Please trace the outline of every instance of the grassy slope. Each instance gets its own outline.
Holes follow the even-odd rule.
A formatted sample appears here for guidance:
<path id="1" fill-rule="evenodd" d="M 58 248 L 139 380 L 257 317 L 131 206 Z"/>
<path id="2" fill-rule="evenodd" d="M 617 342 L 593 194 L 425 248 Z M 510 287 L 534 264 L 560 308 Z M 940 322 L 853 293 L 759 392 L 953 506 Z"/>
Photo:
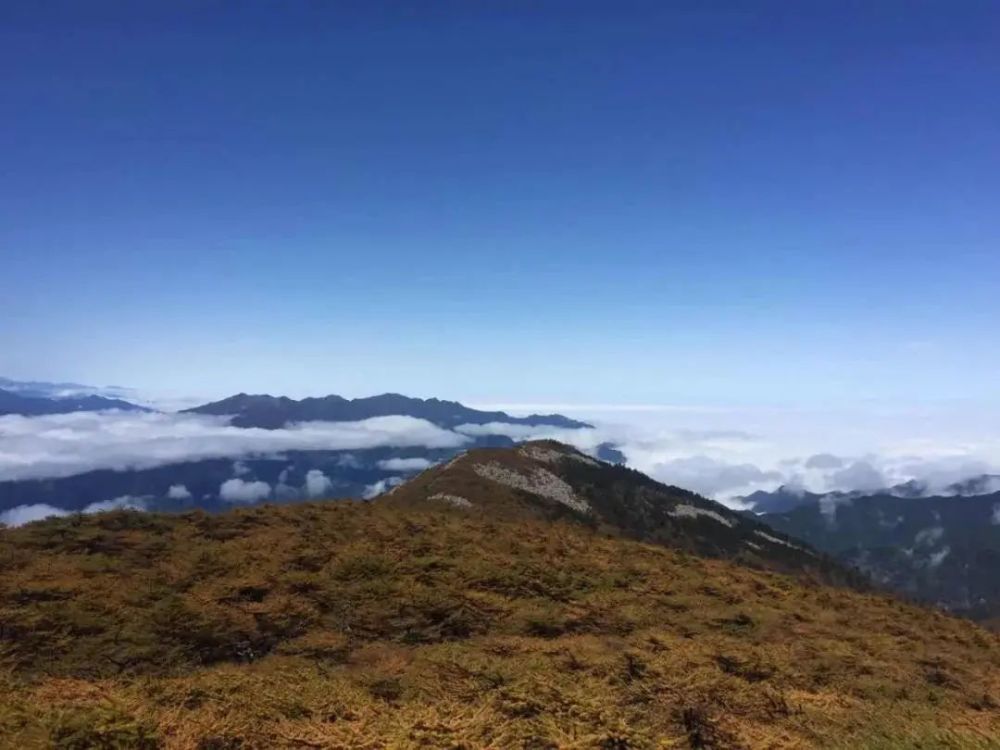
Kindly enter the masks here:
<path id="1" fill-rule="evenodd" d="M 577 525 L 531 520 L 489 521 L 450 511 L 399 509 L 377 504 L 338 503 L 244 509 L 221 515 L 157 516 L 125 512 L 54 520 L 0 533 L 0 733 L 4 747 L 326 748 L 437 747 L 991 748 L 999 745 L 1000 640 L 971 623 L 871 594 L 801 584 L 787 577 L 594 533 Z"/>
<path id="2" fill-rule="evenodd" d="M 534 441 L 515 448 L 490 448 L 470 450 L 446 465 L 432 467 L 379 499 L 380 503 L 409 508 L 444 507 L 450 504 L 435 497 L 464 497 L 469 505 L 462 510 L 467 515 L 484 519 L 520 519 L 531 518 L 575 520 L 600 531 L 710 557 L 729 559 L 754 567 L 792 573 L 820 581 L 863 588 L 871 586 L 864 577 L 823 554 L 803 547 L 801 541 L 687 490 L 659 483 L 636 470 L 592 460 L 570 447 L 551 441 Z M 540 469 L 555 474 L 572 488 L 575 495 L 589 504 L 591 512 L 577 515 L 563 505 L 478 475 L 474 467 L 495 464 L 527 478 Z M 670 513 L 679 505 L 693 506 L 728 519 L 731 527 L 707 517 L 676 517 Z M 531 458 L 530 452 L 539 449 L 568 457 L 560 460 L 542 461 Z M 758 536 L 755 532 L 764 532 L 770 540 Z"/>

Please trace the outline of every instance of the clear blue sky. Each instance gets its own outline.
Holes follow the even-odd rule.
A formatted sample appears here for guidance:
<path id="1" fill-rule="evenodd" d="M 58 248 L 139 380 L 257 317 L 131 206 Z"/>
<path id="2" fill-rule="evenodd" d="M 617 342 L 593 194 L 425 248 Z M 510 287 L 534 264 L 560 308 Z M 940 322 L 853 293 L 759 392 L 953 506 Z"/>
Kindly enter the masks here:
<path id="1" fill-rule="evenodd" d="M 853 399 L 995 399 L 1000 366 L 1000 6 L 993 2 L 361 2 L 8 2 L 0 13 L 0 374 L 212 393 L 242 390 L 356 395 L 387 390 L 477 400 L 625 403 L 825 403 Z"/>

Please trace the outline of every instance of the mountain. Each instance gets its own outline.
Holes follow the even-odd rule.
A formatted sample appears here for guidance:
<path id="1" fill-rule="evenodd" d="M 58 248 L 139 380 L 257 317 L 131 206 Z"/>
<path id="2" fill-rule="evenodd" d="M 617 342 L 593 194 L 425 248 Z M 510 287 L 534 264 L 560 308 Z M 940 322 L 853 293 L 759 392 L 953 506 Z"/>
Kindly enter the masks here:
<path id="1" fill-rule="evenodd" d="M 253 427 L 276 430 L 290 423 L 313 421 L 357 421 L 379 416 L 402 415 L 423 419 L 448 429 L 465 424 L 481 425 L 496 422 L 529 426 L 542 426 L 572 429 L 588 428 L 592 426 L 560 415 L 531 415 L 523 418 L 513 417 L 503 412 L 490 412 L 471 409 L 457 402 L 432 399 L 411 398 L 397 394 L 386 394 L 349 400 L 336 395 L 298 400 L 267 395 L 250 395 L 243 393 L 225 399 L 185 410 L 190 413 L 232 416 L 231 424 L 238 427 Z"/>
<path id="2" fill-rule="evenodd" d="M 466 485 L 450 469 L 432 472 L 448 491 L 462 491 L 471 508 L 433 502 L 396 503 L 406 487 L 380 501 L 249 507 L 218 514 L 157 515 L 125 511 L 59 518 L 0 532 L 0 745 L 13 748 L 186 748 L 655 748 L 990 748 L 1000 732 L 1000 639 L 970 622 L 871 593 L 828 586 L 626 538 L 568 515 L 549 521 L 536 508 L 546 497 L 483 477 L 475 469 L 504 459 L 487 454 L 458 460 Z M 515 459 L 509 465 L 577 478 L 572 494 L 596 505 L 597 476 L 606 472 L 556 447 L 536 446 L 562 457 Z M 631 486 L 621 499 L 656 507 L 669 490 L 616 471 L 608 488 Z M 718 512 L 685 494 L 669 518 L 691 518 L 688 508 Z M 690 533 L 727 524 L 697 513 Z"/>
<path id="3" fill-rule="evenodd" d="M 782 513 L 800 506 L 811 506 L 820 503 L 837 504 L 843 501 L 867 496 L 886 495 L 901 498 L 920 498 L 934 496 L 972 496 L 989 494 L 1000 491 L 1000 475 L 982 474 L 949 484 L 939 492 L 934 492 L 931 485 L 925 481 L 914 479 L 875 491 L 854 490 L 819 493 L 807 491 L 802 488 L 783 485 L 772 491 L 757 491 L 737 499 L 755 513 Z"/>
<path id="4" fill-rule="evenodd" d="M 969 496 L 984 495 L 1000 492 L 1000 475 L 992 474 L 983 474 L 978 476 L 969 478 L 949 485 L 944 494 L 946 495 Z"/>
<path id="5" fill-rule="evenodd" d="M 738 498 L 739 502 L 755 513 L 778 513 L 790 510 L 799 506 L 818 503 L 823 494 L 809 492 L 799 488 L 794 488 L 783 485 L 772 491 L 756 491 L 746 496 Z"/>
<path id="6" fill-rule="evenodd" d="M 131 389 L 115 386 L 92 386 L 70 382 L 23 381 L 0 377 L 0 389 L 28 397 L 52 398 L 56 399 L 92 395 L 102 396 L 108 398 L 127 398 L 128 394 L 132 393 Z"/>
<path id="7" fill-rule="evenodd" d="M 148 468 L 121 467 L 95 470 L 65 477 L 0 480 L 0 522 L 16 523 L 51 511 L 76 512 L 126 499 L 150 510 L 174 512 L 195 507 L 213 511 L 225 510 L 235 502 L 248 502 L 247 485 L 252 485 L 253 501 L 288 502 L 312 498 L 320 487 L 327 497 L 356 497 L 372 495 L 431 464 L 453 458 L 459 448 L 387 447 L 345 450 L 287 450 L 180 462 Z M 513 446 L 515 440 L 503 434 L 494 434 L 490 423 L 500 423 L 496 430 L 502 433 L 507 426 L 581 429 L 591 426 L 559 415 L 533 415 L 519 419 L 504 413 L 473 410 L 453 401 L 425 400 L 390 394 L 351 400 L 335 396 L 297 401 L 288 398 L 242 394 L 188 411 L 200 414 L 233 415 L 234 426 L 274 429 L 293 422 L 317 420 L 348 421 L 400 414 L 426 419 L 446 428 L 464 424 L 479 425 L 478 432 L 466 435 L 469 446 Z M 29 398 L 0 391 L 0 414 L 6 404 L 14 414 L 46 414 L 79 409 L 142 408 L 126 402 L 94 396 L 54 399 Z M 624 458 L 612 445 L 599 445 L 598 454 L 618 461 Z M 222 490 L 227 485 L 232 490 L 228 496 Z"/>
<path id="8" fill-rule="evenodd" d="M 63 398 L 50 398 L 38 396 L 27 396 L 17 393 L 0 389 L 0 415 L 14 415 L 33 416 L 68 413 L 80 411 L 99 411 L 116 409 L 126 411 L 150 411 L 146 408 L 122 400 L 95 395 L 77 396 L 70 396 Z"/>
<path id="9" fill-rule="evenodd" d="M 325 498 L 361 497 L 394 484 L 431 463 L 451 459 L 458 449 L 404 448 L 383 447 L 363 450 L 317 451 L 284 451 L 279 454 L 194 460 L 152 467 L 123 470 L 101 469 L 64 477 L 0 481 L 0 522 L 7 512 L 17 509 L 15 515 L 33 514 L 30 509 L 48 507 L 74 513 L 122 497 L 137 499 L 148 510 L 173 512 L 195 508 L 216 512 L 232 507 L 233 503 L 250 501 L 238 494 L 223 497 L 223 487 L 237 479 L 236 487 L 254 487 L 253 501 L 288 502 L 316 497 L 316 492 L 310 485 L 321 488 Z M 481 437 L 474 444 L 514 444 L 507 438 Z"/>
<path id="10" fill-rule="evenodd" d="M 576 522 L 600 531 L 699 554 L 730 559 L 753 566 L 815 576 L 825 581 L 860 583 L 862 578 L 797 540 L 693 492 L 664 485 L 633 469 L 596 460 L 572 448 L 554 441 L 532 441 L 513 448 L 487 448 L 471 450 L 444 464 L 429 469 L 393 490 L 380 501 L 402 507 L 454 506 L 475 517 L 561 519 Z"/>
<path id="11" fill-rule="evenodd" d="M 989 495 L 909 498 L 885 494 L 856 497 L 824 498 L 783 512 L 763 514 L 759 519 L 776 529 L 805 540 L 846 564 L 862 569 L 876 582 L 907 596 L 935 604 L 978 619 L 1000 621 L 1000 491 Z"/>

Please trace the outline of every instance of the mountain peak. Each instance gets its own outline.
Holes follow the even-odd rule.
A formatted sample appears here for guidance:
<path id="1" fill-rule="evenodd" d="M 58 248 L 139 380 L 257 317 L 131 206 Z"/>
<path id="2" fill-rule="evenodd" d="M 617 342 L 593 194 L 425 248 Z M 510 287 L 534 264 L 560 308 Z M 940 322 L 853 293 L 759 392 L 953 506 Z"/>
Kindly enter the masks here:
<path id="1" fill-rule="evenodd" d="M 795 573 L 806 573 L 837 582 L 855 582 L 857 577 L 801 542 L 693 492 L 660 483 L 632 469 L 600 461 L 568 445 L 550 440 L 526 442 L 512 448 L 485 448 L 471 450 L 442 465 L 427 470 L 377 501 L 401 507 L 454 507 L 464 513 L 505 519 L 539 518 L 583 524 L 601 532 L 644 541 L 709 556 L 732 559 L 755 566 Z"/>

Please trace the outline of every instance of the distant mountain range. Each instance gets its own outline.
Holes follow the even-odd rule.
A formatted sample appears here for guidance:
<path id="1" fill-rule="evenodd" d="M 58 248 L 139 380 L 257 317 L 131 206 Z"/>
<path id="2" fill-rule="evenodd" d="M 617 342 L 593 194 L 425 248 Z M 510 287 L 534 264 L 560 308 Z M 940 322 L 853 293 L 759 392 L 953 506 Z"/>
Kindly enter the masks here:
<path id="1" fill-rule="evenodd" d="M 26 381 L 0 377 L 0 389 L 28 397 L 53 398 L 57 399 L 93 395 L 114 399 L 135 400 L 130 397 L 135 393 L 132 389 L 119 386 L 94 386 L 71 382 Z"/>
<path id="2" fill-rule="evenodd" d="M 489 514 L 502 516 L 563 517 L 638 539 L 775 569 L 812 571 L 828 578 L 856 567 L 887 588 L 983 620 L 1000 620 L 1000 477 L 986 474 L 950 485 L 941 496 L 927 497 L 928 487 L 914 480 L 873 493 L 851 492 L 812 493 L 788 486 L 742 498 L 752 512 L 737 513 L 695 494 L 659 483 L 624 466 L 624 457 L 615 445 L 599 445 L 591 457 L 554 443 L 517 444 L 515 426 L 574 430 L 591 428 L 589 424 L 556 414 L 516 417 L 503 412 L 472 409 L 454 401 L 412 398 L 394 393 L 350 400 L 336 395 L 298 400 L 277 396 L 240 394 L 187 410 L 189 414 L 227 418 L 234 428 L 276 430 L 304 422 L 348 422 L 398 415 L 425 420 L 445 430 L 475 424 L 466 445 L 445 448 L 383 446 L 352 450 L 293 450 L 183 461 L 145 469 L 89 471 L 67 477 L 0 481 L 0 519 L 13 524 L 47 515 L 125 507 L 170 511 L 198 508 L 217 512 L 241 504 L 284 503 L 313 498 L 373 497 L 390 491 L 426 469 L 431 469 L 388 496 L 393 503 L 438 504 L 476 498 L 489 504 Z M 3 380 L 17 389 L 0 388 L 0 414 L 34 416 L 102 410 L 149 411 L 142 406 L 70 383 L 28 383 Z"/>
<path id="3" fill-rule="evenodd" d="M 335 395 L 297 400 L 269 395 L 251 395 L 242 393 L 222 400 L 185 410 L 189 413 L 224 416 L 232 416 L 231 424 L 238 427 L 249 428 L 278 429 L 292 423 L 312 421 L 357 421 L 379 416 L 402 415 L 426 420 L 440 427 L 449 429 L 465 424 L 481 425 L 495 422 L 531 426 L 545 426 L 570 429 L 587 428 L 593 426 L 556 414 L 515 417 L 500 411 L 492 412 L 472 409 L 454 401 L 413 398 L 390 393 L 364 398 L 348 399 Z"/>
<path id="4" fill-rule="evenodd" d="M 493 422 L 536 427 L 541 426 L 568 429 L 588 428 L 592 425 L 557 414 L 515 417 L 501 411 L 485 411 L 469 408 L 458 402 L 434 398 L 422 399 L 391 393 L 352 399 L 334 395 L 296 400 L 289 397 L 240 393 L 221 400 L 186 409 L 182 413 L 231 417 L 230 424 L 243 428 L 278 429 L 294 423 L 314 421 L 351 422 L 375 417 L 400 415 L 423 419 L 445 429 L 451 429 L 464 424 L 483 425 Z M 128 391 L 121 387 L 97 388 L 75 383 L 56 383 L 40 381 L 17 381 L 0 377 L 0 416 L 10 414 L 33 416 L 88 411 L 118 410 L 131 411 L 152 411 L 148 408 L 108 394 Z"/>
<path id="5" fill-rule="evenodd" d="M 810 492 L 801 488 L 783 485 L 772 491 L 758 491 L 737 499 L 747 508 L 756 513 L 782 513 L 801 506 L 812 506 L 818 503 L 830 503 L 873 495 L 890 496 L 900 498 L 917 498 L 934 496 L 943 497 L 964 497 L 982 495 L 1000 491 L 1000 475 L 990 474 L 983 474 L 952 483 L 935 493 L 927 482 L 912 480 L 875 491 L 834 491 L 822 493 Z"/>
<path id="6" fill-rule="evenodd" d="M 109 410 L 138 411 L 150 411 L 144 407 L 119 399 L 95 395 L 58 397 L 30 396 L 0 388 L 0 416 L 8 415 L 36 416 L 84 411 L 91 412 Z"/>
<path id="7" fill-rule="evenodd" d="M 216 512 L 241 502 L 287 502 L 319 496 L 328 498 L 363 497 L 376 494 L 429 465 L 452 458 L 460 448 L 397 447 L 386 446 L 351 450 L 284 450 L 276 453 L 226 456 L 130 470 L 99 469 L 65 477 L 0 481 L 0 514 L 17 509 L 18 520 L 55 510 L 76 512 L 113 502 L 151 510 L 178 511 L 197 507 Z M 410 398 L 395 393 L 349 400 L 336 395 L 298 400 L 284 397 L 242 394 L 190 409 L 185 413 L 229 417 L 233 427 L 274 430 L 304 421 L 350 422 L 398 414 L 426 420 L 446 430 L 463 425 L 499 425 L 497 435 L 487 431 L 468 436 L 466 447 L 513 446 L 515 441 L 503 433 L 505 425 L 583 430 L 591 425 L 556 414 L 515 417 L 503 412 L 475 410 L 450 400 Z M 0 404 L 8 404 L 12 413 L 35 415 L 102 409 L 143 409 L 127 402 L 95 396 L 54 399 L 30 398 L 10 393 Z M 614 446 L 605 444 L 597 447 L 598 457 L 620 463 L 625 459 Z"/>
<path id="8" fill-rule="evenodd" d="M 889 494 L 859 495 L 835 494 L 802 496 L 794 506 L 756 516 L 772 527 L 799 538 L 869 575 L 874 581 L 897 592 L 982 620 L 1000 620 L 1000 492 L 971 496 L 907 497 Z M 965 490 L 989 487 L 993 483 L 986 478 L 961 484 Z M 759 503 L 756 507 L 781 507 L 782 497 L 780 493 L 772 501 Z"/>

